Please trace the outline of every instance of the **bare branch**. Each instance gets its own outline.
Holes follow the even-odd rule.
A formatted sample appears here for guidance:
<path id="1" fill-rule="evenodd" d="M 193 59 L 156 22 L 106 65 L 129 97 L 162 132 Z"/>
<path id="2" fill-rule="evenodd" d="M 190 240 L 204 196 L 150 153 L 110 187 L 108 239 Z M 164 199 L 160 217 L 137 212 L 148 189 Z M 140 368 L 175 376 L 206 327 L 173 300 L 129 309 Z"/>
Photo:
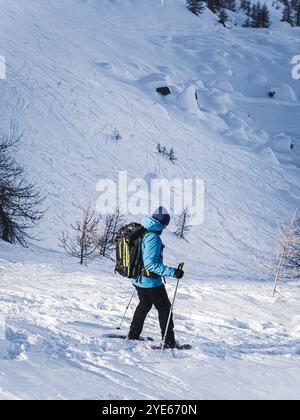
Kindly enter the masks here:
<path id="1" fill-rule="evenodd" d="M 115 251 L 116 236 L 121 227 L 126 224 L 126 220 L 125 216 L 121 213 L 120 209 L 116 209 L 114 213 L 106 215 L 100 218 L 101 224 L 101 229 L 97 237 L 97 251 L 99 254 L 101 256 L 112 260 L 113 259 L 112 255 L 114 255 Z"/>
<path id="2" fill-rule="evenodd" d="M 290 219 L 287 225 L 279 224 L 279 230 L 281 237 L 279 240 L 279 245 L 276 260 L 272 262 L 261 261 L 261 264 L 270 271 L 275 274 L 275 280 L 273 292 L 273 296 L 275 297 L 278 288 L 279 280 L 288 280 L 300 278 L 300 220 L 296 221 L 297 209 Z"/>
<path id="3" fill-rule="evenodd" d="M 95 240 L 96 239 L 99 226 L 99 217 L 96 216 L 95 211 L 91 209 L 91 203 L 83 213 L 81 220 L 77 221 L 71 225 L 71 229 L 74 231 L 72 236 L 63 232 L 61 238 L 59 238 L 59 246 L 65 250 L 67 254 L 71 256 L 79 259 L 81 265 L 87 265 L 88 261 L 93 260 L 96 256 L 96 250 L 97 248 Z"/>

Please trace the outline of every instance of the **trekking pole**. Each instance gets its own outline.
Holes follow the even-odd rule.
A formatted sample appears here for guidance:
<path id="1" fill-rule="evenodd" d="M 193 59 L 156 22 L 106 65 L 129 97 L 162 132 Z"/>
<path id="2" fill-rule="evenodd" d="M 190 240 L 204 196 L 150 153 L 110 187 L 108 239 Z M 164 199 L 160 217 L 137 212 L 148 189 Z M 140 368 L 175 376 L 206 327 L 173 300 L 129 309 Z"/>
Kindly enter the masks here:
<path id="1" fill-rule="evenodd" d="M 177 279 L 177 283 L 174 295 L 173 301 L 171 306 L 168 320 L 166 328 L 164 337 L 162 341 L 160 356 L 159 363 L 161 362 L 163 352 L 167 336 L 174 308 L 178 290 L 180 281 L 180 279 Z M 178 269 L 179 269 L 183 270 L 184 266 L 184 264 L 183 262 L 179 264 Z"/>
<path id="2" fill-rule="evenodd" d="M 121 330 L 122 325 L 124 320 L 131 305 L 131 304 L 136 292 L 136 291 L 135 287 L 134 290 L 127 307 L 126 308 L 125 312 L 121 321 L 119 327 L 116 328 L 117 330 Z"/>

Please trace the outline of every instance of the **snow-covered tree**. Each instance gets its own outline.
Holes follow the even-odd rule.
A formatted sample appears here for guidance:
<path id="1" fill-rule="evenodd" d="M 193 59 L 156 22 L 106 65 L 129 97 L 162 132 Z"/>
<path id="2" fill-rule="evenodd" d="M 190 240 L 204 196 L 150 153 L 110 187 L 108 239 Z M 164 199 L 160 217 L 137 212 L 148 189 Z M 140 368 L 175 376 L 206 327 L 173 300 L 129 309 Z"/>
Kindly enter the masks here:
<path id="1" fill-rule="evenodd" d="M 293 10 L 290 2 L 288 1 L 284 8 L 282 13 L 282 17 L 281 21 L 284 22 L 286 22 L 292 26 L 294 26 L 295 19 L 294 15 L 294 11 Z"/>
<path id="2" fill-rule="evenodd" d="M 242 0 L 241 3 L 241 9 L 245 11 L 246 15 L 249 16 L 251 12 L 252 6 L 251 1 L 249 0 Z"/>
<path id="3" fill-rule="evenodd" d="M 244 27 L 261 28 L 269 28 L 271 23 L 270 22 L 270 16 L 268 7 L 266 3 L 262 6 L 260 2 L 258 2 L 252 6 L 248 17 L 244 25 L 243 24 Z"/>
<path id="4" fill-rule="evenodd" d="M 265 3 L 262 8 L 260 12 L 260 27 L 265 28 L 269 28 L 271 23 L 270 22 L 270 15 L 268 7 L 266 3 Z"/>
<path id="5" fill-rule="evenodd" d="M 222 0 L 207 0 L 207 6 L 213 13 L 217 13 L 222 7 Z"/>
<path id="6" fill-rule="evenodd" d="M 203 13 L 206 7 L 204 2 L 201 0 L 186 0 L 186 5 L 189 11 L 198 16 L 199 15 Z"/>
<path id="7" fill-rule="evenodd" d="M 300 25 L 300 3 L 297 5 L 296 12 L 295 24 L 298 28 Z"/>
<path id="8" fill-rule="evenodd" d="M 252 9 L 250 14 L 251 22 L 251 26 L 255 28 L 259 28 L 259 13 L 261 6 L 260 1 L 252 6 Z"/>
<path id="9" fill-rule="evenodd" d="M 219 14 L 219 23 L 223 24 L 224 27 L 226 27 L 226 23 L 228 22 L 229 18 L 229 17 L 225 9 L 221 9 L 220 13 Z"/>

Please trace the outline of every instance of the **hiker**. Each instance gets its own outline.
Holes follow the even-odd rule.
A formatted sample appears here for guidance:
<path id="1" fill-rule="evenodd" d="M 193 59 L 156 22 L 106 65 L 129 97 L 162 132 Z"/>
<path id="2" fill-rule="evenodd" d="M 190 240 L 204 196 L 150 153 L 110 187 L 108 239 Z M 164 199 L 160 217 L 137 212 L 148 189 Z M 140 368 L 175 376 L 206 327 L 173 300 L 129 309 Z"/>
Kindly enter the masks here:
<path id="1" fill-rule="evenodd" d="M 168 226 L 170 222 L 171 218 L 167 211 L 164 207 L 159 207 L 151 217 L 145 217 L 142 221 L 142 226 L 147 230 L 142 243 L 142 256 L 144 269 L 141 276 L 132 279 L 133 284 L 137 290 L 140 302 L 135 312 L 128 337 L 131 340 L 138 340 L 142 332 L 145 320 L 153 305 L 157 310 L 159 315 L 159 319 L 162 335 L 164 337 L 171 307 L 171 304 L 163 281 L 164 277 L 173 277 L 178 279 L 182 279 L 185 272 L 181 269 L 171 268 L 163 264 L 163 252 L 164 246 L 161 239 L 161 235 Z M 173 314 L 171 320 L 166 337 L 165 348 L 172 349 L 176 347 L 176 343 L 174 329 Z"/>

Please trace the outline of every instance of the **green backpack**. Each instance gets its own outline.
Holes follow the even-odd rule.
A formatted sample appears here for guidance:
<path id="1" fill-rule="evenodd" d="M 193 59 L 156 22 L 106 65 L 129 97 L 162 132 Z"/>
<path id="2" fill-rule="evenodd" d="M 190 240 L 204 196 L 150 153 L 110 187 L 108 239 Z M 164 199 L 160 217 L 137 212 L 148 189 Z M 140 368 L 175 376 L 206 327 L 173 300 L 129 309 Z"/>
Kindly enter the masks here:
<path id="1" fill-rule="evenodd" d="M 116 265 L 115 272 L 119 274 L 124 277 L 131 279 L 136 278 L 142 275 L 143 271 L 142 250 L 142 243 L 144 236 L 147 231 L 143 226 L 137 223 L 132 223 L 121 228 L 116 237 Z"/>

